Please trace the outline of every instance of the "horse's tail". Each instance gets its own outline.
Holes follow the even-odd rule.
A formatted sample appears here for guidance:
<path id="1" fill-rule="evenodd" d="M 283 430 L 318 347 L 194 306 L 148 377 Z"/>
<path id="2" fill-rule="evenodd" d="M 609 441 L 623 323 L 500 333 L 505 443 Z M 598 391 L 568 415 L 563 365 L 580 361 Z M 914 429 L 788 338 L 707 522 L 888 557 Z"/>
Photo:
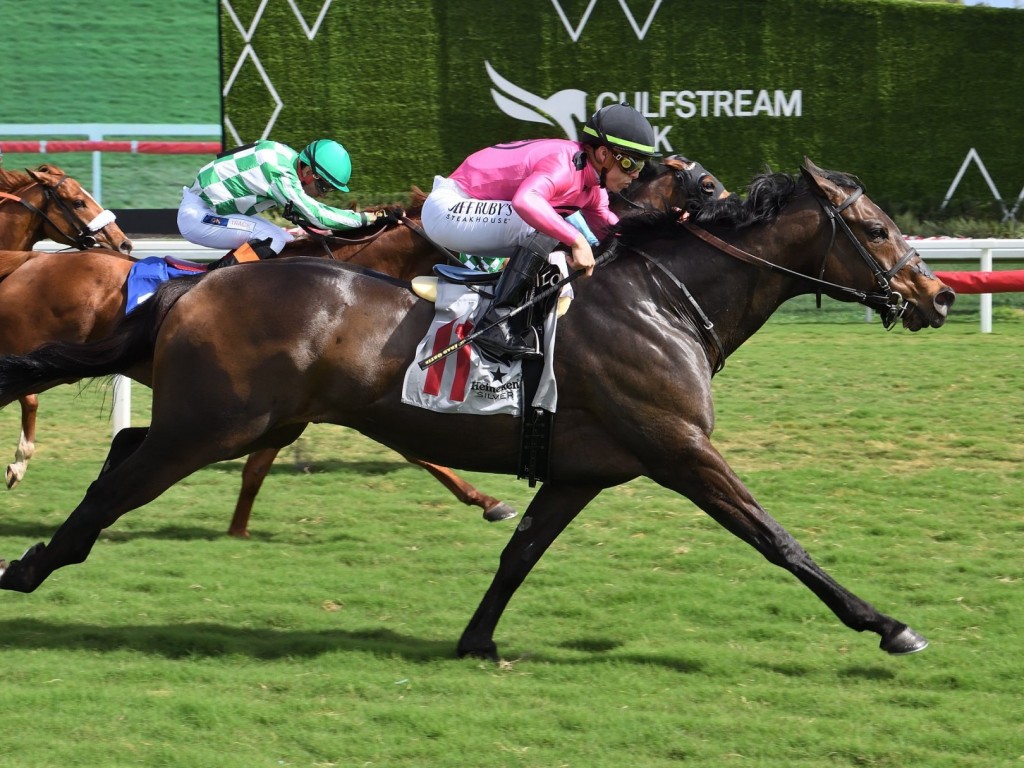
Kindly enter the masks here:
<path id="1" fill-rule="evenodd" d="M 34 256 L 37 252 L 27 251 L 9 251 L 5 250 L 0 252 L 0 279 L 1 281 Z"/>
<path id="2" fill-rule="evenodd" d="M 178 278 L 164 283 L 156 293 L 121 321 L 109 336 L 93 342 L 54 342 L 46 344 L 27 354 L 0 356 L 0 408 L 28 394 L 41 392 L 59 384 L 72 382 L 84 378 L 92 378 L 124 373 L 137 364 L 152 359 L 158 330 L 165 316 L 178 299 L 193 287 L 204 274 L 191 277 Z"/>

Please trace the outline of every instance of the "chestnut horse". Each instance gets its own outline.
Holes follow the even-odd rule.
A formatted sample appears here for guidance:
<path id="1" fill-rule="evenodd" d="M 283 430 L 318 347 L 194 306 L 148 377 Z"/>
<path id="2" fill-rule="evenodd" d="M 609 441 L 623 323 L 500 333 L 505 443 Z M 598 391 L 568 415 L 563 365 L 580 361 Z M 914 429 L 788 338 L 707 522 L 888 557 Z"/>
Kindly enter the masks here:
<path id="1" fill-rule="evenodd" d="M 0 168 L 0 250 L 26 250 L 48 238 L 82 250 L 101 244 L 126 259 L 132 248 L 131 242 L 114 222 L 114 215 L 100 206 L 81 184 L 54 165 L 41 165 L 34 170 L 6 171 Z M 33 393 L 21 399 L 22 428 L 14 464 L 9 466 L 6 477 L 8 489 L 19 482 L 34 451 L 34 440 L 38 401 Z M 37 323 L 38 318 L 26 311 L 34 305 L 29 301 L 20 312 L 19 305 L 7 308 L 17 322 Z M 1 281 L 14 266 L 8 258 L 0 272 Z"/>
<path id="2" fill-rule="evenodd" d="M 132 264 L 111 253 L 95 250 L 82 254 L 72 263 L 63 255 L 21 252 L 0 254 L 0 354 L 25 353 L 49 341 L 83 341 L 103 338 L 126 311 L 126 279 Z M 370 268 L 403 280 L 430 273 L 432 266 L 446 259 L 446 252 L 432 245 L 420 233 L 417 213 L 425 195 L 415 186 L 412 191 L 412 207 L 404 219 L 405 227 L 371 227 L 332 237 L 300 238 L 288 244 L 280 256 L 323 256 Z M 650 210 L 686 209 L 690 200 L 710 200 L 728 195 L 721 182 L 696 163 L 681 157 L 668 158 L 613 205 L 623 214 Z M 272 448 L 251 454 L 243 467 L 240 492 L 228 531 L 231 536 L 246 537 L 254 501 L 280 449 Z M 427 470 L 464 504 L 479 506 L 488 521 L 504 520 L 517 514 L 511 506 L 480 491 L 449 470 L 408 456 L 407 460 Z M 28 412 L 22 399 L 22 430 L 15 459 L 6 469 L 6 486 L 11 489 L 23 478 L 35 446 L 35 406 Z M 24 313 L 24 307 L 36 307 L 36 312 Z M 146 383 L 144 370 L 139 381 Z"/>
<path id="3" fill-rule="evenodd" d="M 849 175 L 822 170 L 806 159 L 799 177 L 772 173 L 754 179 L 745 202 L 719 201 L 690 218 L 706 228 L 636 218 L 601 249 L 593 277 L 578 283 L 573 307 L 559 322 L 554 367 L 560 389 L 546 476 L 500 558 L 496 575 L 458 642 L 458 654 L 498 658 L 493 634 L 508 602 L 551 543 L 601 490 L 644 476 L 686 497 L 769 561 L 791 572 L 852 630 L 877 633 L 883 651 L 901 655 L 925 649 L 927 639 L 839 585 L 756 500 L 710 441 L 714 423 L 711 381 L 728 356 L 759 329 L 785 300 L 809 292 L 860 303 L 878 312 L 886 328 L 900 323 L 910 331 L 942 326 L 956 295 L 935 277 L 890 219 Z M 140 364 L 152 367 L 152 426 L 119 431 L 100 474 L 48 544 L 36 543 L 19 559 L 0 566 L 0 588 L 32 593 L 55 569 L 86 560 L 101 531 L 202 467 L 268 446 L 287 446 L 309 421 L 346 425 L 400 452 L 468 470 L 509 474 L 517 472 L 521 423 L 515 417 L 440 414 L 401 403 L 403 379 L 432 320 L 433 306 L 415 296 L 405 283 L 325 260 L 278 260 L 168 282 L 105 340 L 91 344 L 54 344 L 22 357 L 0 357 L 0 403 L 74 379 L 125 372 Z"/>
<path id="4" fill-rule="evenodd" d="M 37 243 L 48 238 L 78 249 L 87 249 L 100 245 L 121 253 L 126 259 L 133 245 L 116 224 L 114 215 L 101 207 L 79 183 L 54 165 L 41 165 L 34 170 L 10 171 L 0 168 L 0 250 L 27 250 Z"/>

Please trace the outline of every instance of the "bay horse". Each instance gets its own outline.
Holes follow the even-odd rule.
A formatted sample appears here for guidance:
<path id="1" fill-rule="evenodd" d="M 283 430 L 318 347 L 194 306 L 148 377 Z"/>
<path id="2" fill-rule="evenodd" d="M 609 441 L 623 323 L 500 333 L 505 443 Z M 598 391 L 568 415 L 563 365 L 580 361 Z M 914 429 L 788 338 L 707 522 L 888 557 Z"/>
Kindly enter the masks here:
<path id="1" fill-rule="evenodd" d="M 499 559 L 496 574 L 457 644 L 457 654 L 498 658 L 494 632 L 508 602 L 550 544 L 602 490 L 644 476 L 686 497 L 768 560 L 794 574 L 850 629 L 878 633 L 882 650 L 892 654 L 914 653 L 928 646 L 925 637 L 837 584 L 756 500 L 711 442 L 714 423 L 711 381 L 728 356 L 759 329 L 782 303 L 798 294 L 819 293 L 872 307 L 888 329 L 898 323 L 910 331 L 942 326 L 956 295 L 931 272 L 892 221 L 849 175 L 820 169 L 806 158 L 798 177 L 777 173 L 756 177 L 744 202 L 718 201 L 691 218 L 701 226 L 635 218 L 599 251 L 599 268 L 578 286 L 572 308 L 559 322 L 554 364 L 559 390 L 547 475 Z M 18 560 L 0 564 L 0 588 L 32 593 L 55 569 L 86 560 L 101 531 L 202 467 L 261 448 L 287 446 L 309 421 L 344 425 L 402 453 L 469 470 L 509 474 L 517 472 L 520 423 L 513 417 L 440 414 L 400 403 L 403 379 L 433 318 L 433 305 L 417 298 L 403 282 L 325 260 L 276 260 L 169 282 L 104 340 L 93 344 L 54 344 L 22 357 L 0 357 L 0 407 L 22 394 L 77 379 L 125 372 L 141 362 L 152 369 L 152 424 L 117 433 L 101 473 L 48 543 L 33 544 Z"/>
<path id="2" fill-rule="evenodd" d="M 124 260 L 132 250 L 132 243 L 116 225 L 114 215 L 101 207 L 79 182 L 54 165 L 43 164 L 34 170 L 16 171 L 0 169 L 0 250 L 25 251 L 48 238 L 75 248 L 88 249 L 99 245 L 109 248 Z M 19 482 L 34 451 L 34 439 L 38 402 L 34 393 L 21 398 L 22 428 L 14 464 L 8 467 L 6 478 L 8 488 Z M 22 305 L 18 304 L 6 307 L 6 313 L 13 316 L 15 323 L 36 323 L 39 318 L 27 312 L 34 305 L 31 300 Z M 0 273 L 1 281 L 17 264 L 6 258 Z M 5 333 L 17 333 L 12 328 Z"/>
<path id="3" fill-rule="evenodd" d="M 66 256 L 41 253 L 0 253 L 0 354 L 22 354 L 50 341 L 85 341 L 103 338 L 126 312 L 126 282 L 131 263 L 106 250 L 78 254 L 73 263 Z M 405 280 L 429 273 L 434 265 L 445 259 L 445 253 L 420 235 L 419 209 L 426 195 L 414 186 L 403 227 L 373 225 L 341 235 L 313 239 L 303 237 L 287 244 L 280 256 L 321 256 L 362 266 Z M 729 195 L 720 181 L 697 163 L 675 155 L 666 159 L 612 205 L 625 216 L 652 210 L 684 210 L 693 201 L 718 199 Z M 270 448 L 250 454 L 243 467 L 239 494 L 227 534 L 245 538 L 255 499 L 280 449 Z M 425 469 L 464 504 L 480 507 L 486 520 L 497 521 L 514 517 L 517 511 L 507 503 L 483 493 L 450 470 L 406 455 L 402 458 Z M 13 489 L 23 478 L 35 448 L 37 398 L 33 395 L 22 399 L 22 427 L 14 461 L 6 467 L 6 486 Z M 138 371 L 139 381 L 148 385 L 146 370 Z"/>
<path id="4" fill-rule="evenodd" d="M 706 202 L 728 198 L 730 194 L 722 182 L 699 163 L 679 155 L 673 155 L 646 166 L 640 176 L 628 189 L 612 198 L 610 207 L 621 217 L 644 215 L 652 211 L 677 211 L 681 213 L 699 209 Z M 386 248 L 369 248 L 374 236 L 364 237 L 356 234 L 355 241 L 346 245 L 347 237 L 334 238 L 329 248 L 331 258 L 367 267 L 406 280 L 429 273 L 438 256 L 437 249 L 431 250 L 425 237 L 418 237 L 418 223 L 392 232 Z M 248 537 L 248 524 L 256 497 L 279 452 L 280 448 L 268 448 L 249 454 L 242 472 L 242 484 L 228 533 L 238 537 Z M 465 504 L 474 504 L 483 508 L 485 518 L 492 521 L 507 519 L 517 514 L 506 504 L 483 494 L 446 468 L 404 456 L 406 460 L 423 467 Z M 287 244 L 281 256 L 318 255 L 307 240 Z M 409 212 L 416 217 L 425 195 L 418 187 L 412 187 L 413 210 Z"/>

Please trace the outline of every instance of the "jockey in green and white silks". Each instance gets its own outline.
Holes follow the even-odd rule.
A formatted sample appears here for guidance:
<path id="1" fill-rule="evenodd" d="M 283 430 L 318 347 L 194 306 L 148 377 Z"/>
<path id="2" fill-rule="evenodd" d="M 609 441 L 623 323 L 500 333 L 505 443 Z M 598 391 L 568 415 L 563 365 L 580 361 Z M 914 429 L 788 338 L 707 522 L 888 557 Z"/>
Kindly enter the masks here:
<path id="1" fill-rule="evenodd" d="M 184 188 L 176 222 L 182 235 L 191 242 L 212 248 L 235 249 L 250 241 L 270 240 L 269 247 L 277 254 L 293 237 L 288 231 L 255 214 L 273 208 L 283 208 L 288 205 L 315 227 L 336 230 L 360 228 L 386 215 L 383 211 L 367 213 L 341 209 L 320 203 L 315 199 L 334 189 L 347 192 L 352 168 L 348 153 L 338 142 L 322 139 L 310 144 L 300 152 L 278 142 L 261 140 L 221 156 L 201 168 L 191 187 Z"/>

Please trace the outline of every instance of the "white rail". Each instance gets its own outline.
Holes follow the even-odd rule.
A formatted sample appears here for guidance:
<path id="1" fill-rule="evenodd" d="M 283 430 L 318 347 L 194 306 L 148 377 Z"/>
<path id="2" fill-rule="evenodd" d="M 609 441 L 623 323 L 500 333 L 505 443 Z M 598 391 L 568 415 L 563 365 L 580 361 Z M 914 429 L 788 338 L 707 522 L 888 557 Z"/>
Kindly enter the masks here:
<path id="1" fill-rule="evenodd" d="M 977 271 L 991 272 L 995 259 L 1017 261 L 1024 259 L 1024 239 L 967 239 L 937 238 L 935 239 L 910 239 L 911 243 L 928 263 L 944 260 L 964 261 L 978 259 L 979 267 Z M 980 332 L 985 333 L 992 333 L 992 293 L 980 294 Z"/>
<path id="2" fill-rule="evenodd" d="M 980 271 L 991 271 L 995 260 L 1024 260 L 1024 240 L 994 239 L 915 239 L 910 241 L 926 261 L 971 261 L 977 259 Z M 140 258 L 169 255 L 196 261 L 211 261 L 222 256 L 223 252 L 192 244 L 179 238 L 139 238 L 134 240 L 133 257 Z M 113 434 L 130 425 L 131 392 L 130 380 L 118 375 L 114 383 Z M 992 326 L 992 294 L 981 294 L 981 333 L 990 333 Z M 37 244 L 36 249 L 50 251 L 62 250 L 67 247 L 49 240 Z M 872 319 L 868 309 L 868 321 Z"/>

